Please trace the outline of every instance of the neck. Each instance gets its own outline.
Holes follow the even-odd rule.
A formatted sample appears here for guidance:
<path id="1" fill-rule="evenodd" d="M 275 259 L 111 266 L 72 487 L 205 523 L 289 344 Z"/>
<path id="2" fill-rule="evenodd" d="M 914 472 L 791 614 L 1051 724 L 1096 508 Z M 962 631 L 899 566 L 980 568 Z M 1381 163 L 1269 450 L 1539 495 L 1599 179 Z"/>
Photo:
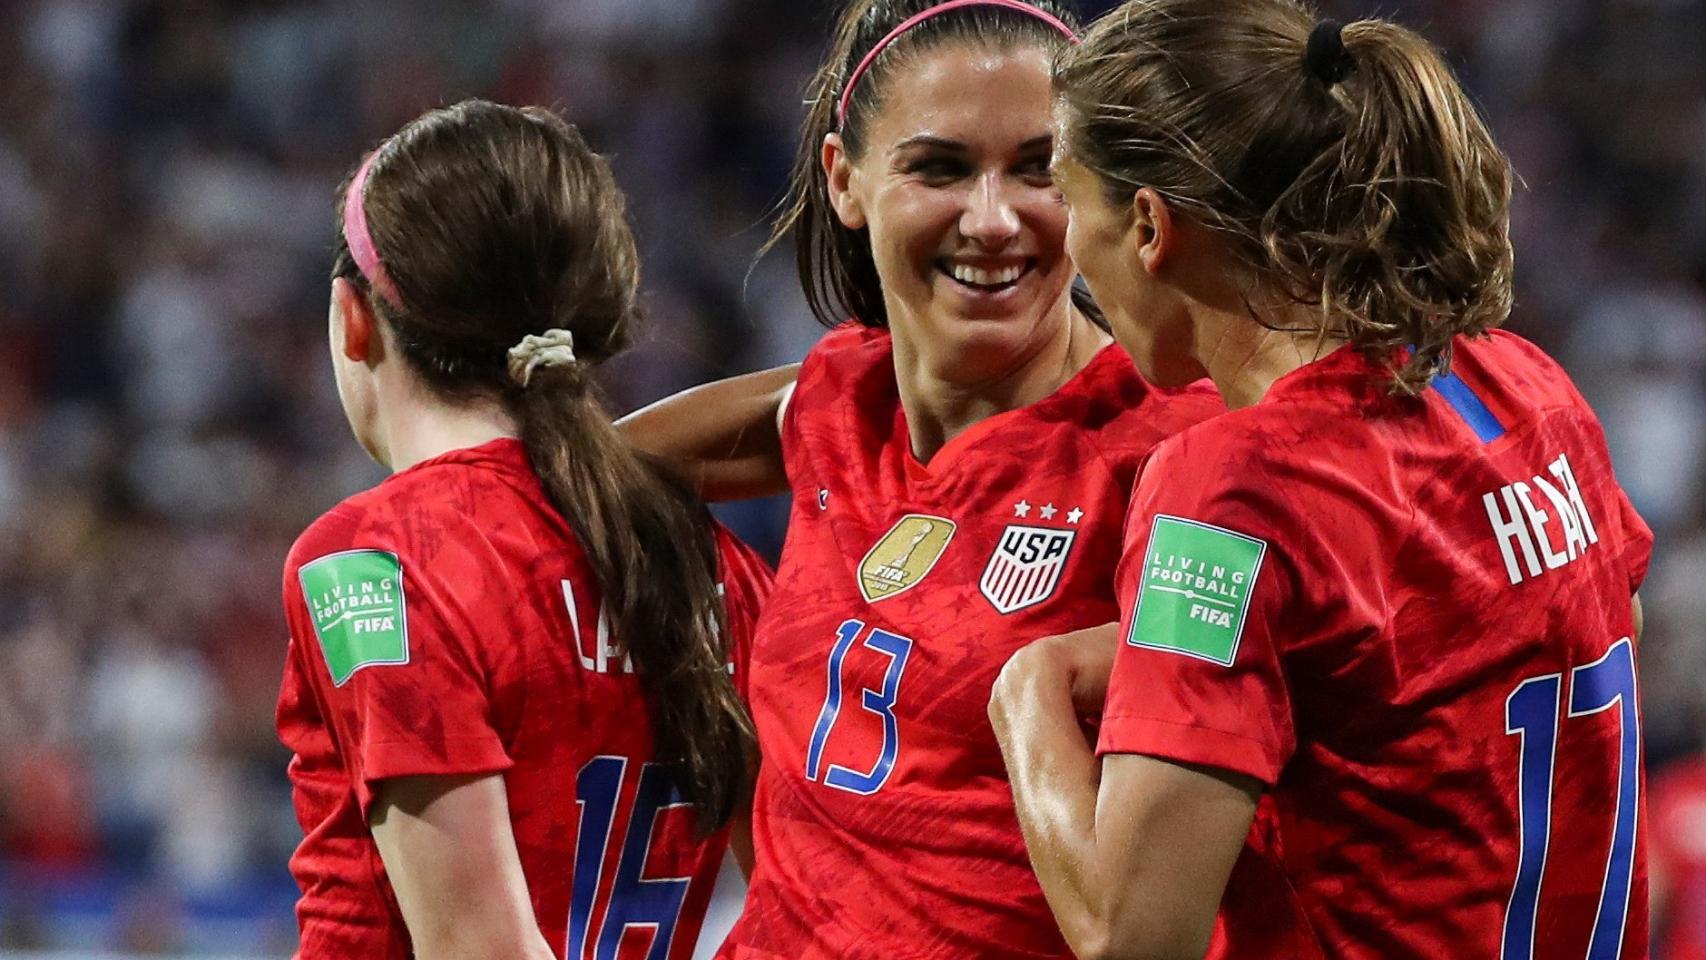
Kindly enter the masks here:
<path id="1" fill-rule="evenodd" d="M 1253 322 L 1249 314 L 1203 307 L 1193 319 L 1197 358 L 1230 410 L 1257 404 L 1277 380 L 1335 350 L 1346 342 L 1339 336 L 1323 337 L 1309 328 L 1319 317 L 1308 307 L 1289 308 L 1264 315 L 1273 330 Z"/>
<path id="2" fill-rule="evenodd" d="M 517 436 L 519 431 L 513 418 L 497 400 L 480 399 L 458 403 L 448 403 L 411 378 L 398 382 L 388 378 L 378 385 L 378 409 L 386 412 L 375 425 L 370 451 L 380 463 L 395 473 L 451 451 L 477 446 L 500 438 Z"/>
<path id="3" fill-rule="evenodd" d="M 1063 297 L 1058 320 L 1046 323 L 1047 333 L 1015 350 L 993 352 L 987 357 L 970 357 L 968 351 L 930 344 L 925 338 L 906 336 L 904 327 L 893 330 L 895 368 L 899 393 L 914 456 L 926 464 L 942 447 L 975 424 L 991 416 L 1030 405 L 1055 392 L 1090 361 L 1112 339 Z"/>

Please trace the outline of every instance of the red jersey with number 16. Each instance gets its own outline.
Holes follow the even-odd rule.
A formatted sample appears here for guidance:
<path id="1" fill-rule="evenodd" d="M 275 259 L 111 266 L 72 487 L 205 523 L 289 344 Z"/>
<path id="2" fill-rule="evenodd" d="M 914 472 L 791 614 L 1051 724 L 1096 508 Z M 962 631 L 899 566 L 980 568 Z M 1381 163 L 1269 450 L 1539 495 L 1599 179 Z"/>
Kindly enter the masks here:
<path id="1" fill-rule="evenodd" d="M 1108 347 L 1054 394 L 1028 407 L 994 416 L 954 439 L 924 467 L 914 458 L 898 396 L 890 338 L 885 331 L 847 326 L 829 333 L 807 357 L 781 428 L 794 505 L 776 591 L 760 622 L 752 659 L 753 708 L 763 757 L 753 814 L 756 861 L 746 907 L 722 955 L 740 958 L 1004 958 L 1069 956 L 1028 863 L 1000 753 L 985 715 L 992 682 L 1009 656 L 1027 641 L 1117 619 L 1113 582 L 1122 519 L 1137 463 L 1158 440 L 1222 410 L 1206 385 L 1171 393 L 1148 386 L 1118 347 Z"/>
<path id="2" fill-rule="evenodd" d="M 1413 400 L 1390 397 L 1381 368 L 1345 347 L 1280 379 L 1260 401 L 1161 444 L 1138 481 L 1119 581 L 1127 615 L 1101 732 L 1101 752 L 1145 754 L 1236 771 L 1268 783 L 1278 815 L 1277 869 L 1260 889 L 1233 877 L 1223 915 L 1230 957 L 1449 958 L 1456 960 L 1637 960 L 1648 952 L 1642 757 L 1631 596 L 1645 574 L 1652 537 L 1616 483 L 1599 423 L 1561 369 L 1524 339 L 1501 332 L 1455 344 L 1451 371 Z M 1317 943 L 1277 942 L 1268 918 L 1301 907 Z"/>
<path id="3" fill-rule="evenodd" d="M 290 864 L 303 893 L 298 905 L 301 960 L 404 960 L 411 955 L 409 936 L 367 825 L 377 783 L 391 777 L 503 772 L 512 826 L 535 915 L 556 957 L 684 960 L 691 956 L 726 843 L 726 833 L 701 841 L 665 767 L 656 764 L 641 682 L 612 643 L 595 580 L 573 532 L 550 503 L 518 440 L 503 439 L 426 460 L 345 501 L 312 525 L 292 548 L 285 571 L 284 598 L 290 641 L 278 714 L 279 737 L 296 755 L 290 766 L 297 815 L 306 835 Z M 745 688 L 745 651 L 771 576 L 763 561 L 720 528 L 717 535 L 738 686 Z"/>

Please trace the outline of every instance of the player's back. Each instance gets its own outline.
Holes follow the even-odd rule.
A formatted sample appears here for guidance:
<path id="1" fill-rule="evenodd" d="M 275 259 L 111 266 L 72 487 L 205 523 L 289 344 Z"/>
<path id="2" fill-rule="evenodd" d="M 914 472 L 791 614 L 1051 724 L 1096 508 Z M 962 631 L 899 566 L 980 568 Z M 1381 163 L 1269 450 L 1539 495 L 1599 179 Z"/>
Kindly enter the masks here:
<path id="1" fill-rule="evenodd" d="M 569 527 L 551 507 L 518 441 L 503 440 L 429 460 L 336 507 L 301 537 L 287 565 L 285 588 L 291 647 L 279 713 L 281 739 L 298 754 L 292 765 L 298 815 L 308 835 L 291 863 L 305 894 L 299 906 L 304 957 L 407 956 L 408 938 L 365 823 L 377 783 L 389 777 L 503 772 L 516 841 L 537 920 L 558 956 L 690 957 L 726 842 L 726 833 L 703 841 L 654 751 L 642 686 L 611 637 L 595 580 Z M 769 573 L 760 560 L 719 529 L 719 550 L 736 650 L 737 677 L 744 682 L 744 650 Z"/>
<path id="2" fill-rule="evenodd" d="M 1640 817 L 1642 775 L 1631 595 L 1644 573 L 1651 537 L 1617 486 L 1599 425 L 1562 370 L 1523 339 L 1497 332 L 1487 339 L 1457 341 L 1452 370 L 1415 401 L 1382 398 L 1371 367 L 1347 349 L 1275 386 L 1274 400 L 1228 416 L 1233 430 L 1270 432 L 1254 482 L 1280 518 L 1263 531 L 1272 548 L 1273 575 L 1292 582 L 1277 643 L 1296 747 L 1275 784 L 1286 873 L 1329 957 L 1571 958 L 1645 955 L 1647 902 Z"/>
<path id="3" fill-rule="evenodd" d="M 1112 583 L 1125 505 L 1137 463 L 1158 439 L 1221 409 L 1206 387 L 1168 394 L 1147 386 L 1120 350 L 1108 346 L 1052 397 L 976 424 L 921 466 L 911 454 L 886 331 L 844 327 L 828 335 L 803 365 L 782 431 L 794 503 L 776 591 L 762 618 L 752 657 L 753 709 L 763 755 L 754 810 L 755 868 L 746 908 L 724 956 L 803 958 L 1039 957 L 1069 955 L 1027 861 L 1003 764 L 985 713 L 994 676 L 1017 647 L 1040 636 L 1098 625 L 1118 617 Z"/>

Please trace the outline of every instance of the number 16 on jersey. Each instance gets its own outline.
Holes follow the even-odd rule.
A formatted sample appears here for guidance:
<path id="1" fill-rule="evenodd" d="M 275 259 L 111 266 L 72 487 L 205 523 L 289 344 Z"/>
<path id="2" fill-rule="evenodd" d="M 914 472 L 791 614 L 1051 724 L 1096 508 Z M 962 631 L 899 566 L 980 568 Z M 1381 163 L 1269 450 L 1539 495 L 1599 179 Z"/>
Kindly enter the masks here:
<path id="1" fill-rule="evenodd" d="M 828 660 L 826 697 L 815 725 L 807 756 L 806 775 L 809 780 L 861 795 L 868 795 L 880 790 L 892 772 L 899 750 L 898 723 L 893 711 L 903 673 L 913 645 L 912 639 L 878 628 L 867 629 L 864 621 L 849 619 L 840 625 Z M 863 633 L 863 646 L 889 658 L 880 689 L 862 689 L 861 705 L 865 710 L 878 716 L 882 722 L 882 743 L 871 769 L 862 772 L 839 764 L 830 764 L 826 773 L 823 769 L 824 750 L 841 711 L 844 694 L 843 666 L 849 651 Z"/>

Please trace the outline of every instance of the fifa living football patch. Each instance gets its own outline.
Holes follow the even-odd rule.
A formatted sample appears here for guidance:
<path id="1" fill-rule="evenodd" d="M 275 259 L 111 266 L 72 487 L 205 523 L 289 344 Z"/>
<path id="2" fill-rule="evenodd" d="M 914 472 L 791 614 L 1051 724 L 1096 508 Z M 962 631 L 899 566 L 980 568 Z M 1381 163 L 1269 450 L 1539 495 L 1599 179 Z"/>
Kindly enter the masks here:
<path id="1" fill-rule="evenodd" d="M 1254 587 L 1266 549 L 1265 541 L 1201 522 L 1167 515 L 1155 516 L 1141 574 L 1141 588 L 1127 641 L 1130 645 L 1179 653 L 1228 666 L 1234 663 Z"/>
<path id="2" fill-rule="evenodd" d="M 409 657 L 402 568 L 396 553 L 363 548 L 326 555 L 300 567 L 299 580 L 334 684 L 341 687 L 358 669 L 374 665 L 408 663 Z"/>

